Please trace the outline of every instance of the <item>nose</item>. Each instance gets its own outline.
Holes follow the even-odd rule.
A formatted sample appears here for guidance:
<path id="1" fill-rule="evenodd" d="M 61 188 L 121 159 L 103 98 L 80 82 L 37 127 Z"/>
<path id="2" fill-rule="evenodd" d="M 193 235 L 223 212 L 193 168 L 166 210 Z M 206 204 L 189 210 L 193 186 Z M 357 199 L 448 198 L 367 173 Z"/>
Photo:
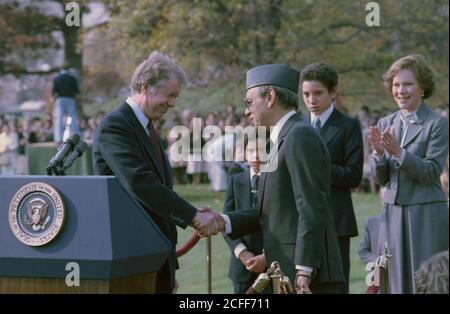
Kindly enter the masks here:
<path id="1" fill-rule="evenodd" d="M 398 88 L 398 92 L 399 94 L 403 94 L 406 93 L 407 90 L 405 85 L 401 84 L 400 85 Z"/>
<path id="2" fill-rule="evenodd" d="M 247 118 L 250 114 L 250 110 L 247 108 L 246 108 L 244 113 Z"/>

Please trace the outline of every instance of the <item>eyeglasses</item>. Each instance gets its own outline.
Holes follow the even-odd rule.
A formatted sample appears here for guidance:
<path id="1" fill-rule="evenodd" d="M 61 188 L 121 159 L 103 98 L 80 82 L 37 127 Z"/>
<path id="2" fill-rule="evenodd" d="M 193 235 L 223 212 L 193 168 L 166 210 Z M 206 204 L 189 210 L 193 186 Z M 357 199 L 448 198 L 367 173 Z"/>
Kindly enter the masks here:
<path id="1" fill-rule="evenodd" d="M 248 99 L 244 97 L 243 99 L 243 103 L 246 108 L 249 109 L 250 109 L 253 103 L 253 101 L 249 100 Z"/>

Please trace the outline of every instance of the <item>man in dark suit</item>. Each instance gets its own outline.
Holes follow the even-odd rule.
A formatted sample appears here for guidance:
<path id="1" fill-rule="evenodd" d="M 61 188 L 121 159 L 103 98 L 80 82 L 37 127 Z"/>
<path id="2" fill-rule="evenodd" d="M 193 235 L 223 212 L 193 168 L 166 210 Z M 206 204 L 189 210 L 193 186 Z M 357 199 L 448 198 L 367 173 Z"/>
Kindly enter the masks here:
<path id="1" fill-rule="evenodd" d="M 364 160 L 364 152 L 361 127 L 358 120 L 348 116 L 336 108 L 335 104 L 338 82 L 338 74 L 332 66 L 322 62 L 318 62 L 306 66 L 301 73 L 300 82 L 304 101 L 310 113 L 304 116 L 306 122 L 314 126 L 327 146 L 331 159 L 331 207 L 339 243 L 346 283 L 342 287 L 344 293 L 349 293 L 350 253 L 350 238 L 358 235 L 357 227 L 351 195 L 351 189 L 359 186 L 362 179 L 362 171 Z"/>
<path id="2" fill-rule="evenodd" d="M 259 273 L 263 272 L 266 266 L 265 258 L 263 253 L 262 238 L 261 232 L 251 234 L 235 239 L 231 239 L 228 235 L 224 235 L 224 238 L 231 250 L 229 273 L 229 277 L 233 283 L 234 293 L 239 294 L 245 293 L 253 283 L 257 277 Z M 265 142 L 260 140 L 252 139 L 246 142 L 245 153 L 245 157 L 250 168 L 247 166 L 242 172 L 235 174 L 230 177 L 225 199 L 223 213 L 228 214 L 242 209 L 246 209 L 256 207 L 257 203 L 258 183 L 260 175 L 260 163 L 257 152 L 259 146 L 265 147 Z"/>
<path id="3" fill-rule="evenodd" d="M 297 113 L 299 72 L 289 66 L 278 64 L 256 66 L 247 72 L 245 101 L 247 106 L 246 113 L 253 125 L 271 127 L 270 140 L 273 144 L 269 155 L 262 169 L 258 192 L 258 205 L 256 209 L 242 210 L 231 213 L 225 217 L 225 232 L 234 238 L 261 230 L 263 234 L 264 253 L 268 265 L 277 260 L 282 270 L 289 278 L 298 293 L 339 293 L 339 284 L 344 281 L 338 243 L 334 228 L 330 207 L 330 161 L 327 149 L 315 130 L 304 122 Z"/>
<path id="4" fill-rule="evenodd" d="M 175 251 L 177 239 L 176 225 L 186 228 L 189 224 L 212 234 L 217 233 L 217 227 L 212 213 L 196 211 L 197 209 L 179 196 L 172 189 L 172 178 L 170 165 L 161 145 L 161 140 L 156 133 L 153 122 L 159 120 L 165 114 L 167 110 L 175 106 L 175 101 L 181 89 L 181 85 L 186 82 L 185 74 L 176 64 L 165 55 L 154 51 L 147 59 L 135 69 L 131 82 L 131 96 L 116 109 L 105 117 L 96 131 L 94 141 L 94 172 L 98 175 L 116 175 L 124 187 L 143 207 L 170 241 L 173 247 L 168 258 L 157 275 L 156 284 L 156 293 L 171 293 L 175 285 L 175 270 L 178 266 Z M 142 239 L 148 241 L 152 239 Z"/>

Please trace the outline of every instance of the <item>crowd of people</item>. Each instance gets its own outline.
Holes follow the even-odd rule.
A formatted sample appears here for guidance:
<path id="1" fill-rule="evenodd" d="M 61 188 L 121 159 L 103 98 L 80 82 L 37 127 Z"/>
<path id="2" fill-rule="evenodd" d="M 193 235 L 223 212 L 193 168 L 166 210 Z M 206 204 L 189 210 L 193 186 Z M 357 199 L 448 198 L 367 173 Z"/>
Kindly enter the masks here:
<path id="1" fill-rule="evenodd" d="M 27 165 L 26 147 L 30 144 L 41 143 L 51 143 L 60 144 L 54 140 L 54 127 L 52 114 L 38 114 L 34 115 L 26 115 L 22 117 L 9 115 L 7 119 L 5 115 L 0 115 L 0 174 L 7 175 L 23 175 L 28 174 Z M 99 122 L 104 115 L 103 111 L 93 117 L 84 119 L 80 119 L 80 132 L 81 138 L 92 146 L 94 132 Z M 66 137 L 71 131 L 66 131 Z"/>
<path id="2" fill-rule="evenodd" d="M 0 157 L 0 161 L 0 174 L 21 175 L 27 174 L 26 145 L 35 143 L 54 142 L 54 119 L 51 113 L 43 114 L 25 115 L 24 117 L 0 115 Z M 192 133 L 194 117 L 201 119 L 203 128 L 209 125 L 217 125 L 225 134 L 225 126 L 248 126 L 249 122 L 245 116 L 236 112 L 235 106 L 229 104 L 226 108 L 201 115 L 195 113 L 192 109 L 176 110 L 169 111 L 162 121 L 155 123 L 167 152 L 169 152 L 171 146 L 176 139 L 169 139 L 170 130 L 174 127 L 181 125 L 187 127 Z M 174 184 L 190 184 L 197 185 L 201 183 L 211 183 L 212 191 L 225 191 L 228 178 L 227 164 L 219 165 L 219 169 L 214 165 L 210 167 L 206 161 L 171 161 L 173 172 Z M 363 134 L 364 152 L 363 178 L 359 187 L 354 190 L 375 194 L 379 192 L 379 188 L 370 172 L 370 164 L 369 159 L 372 149 L 368 140 L 368 136 L 371 125 L 376 125 L 380 117 L 387 115 L 392 112 L 388 108 L 372 109 L 364 104 L 353 116 L 359 120 Z M 106 114 L 100 110 L 95 116 L 79 119 L 79 132 L 83 140 L 92 146 L 94 133 L 101 119 Z M 448 161 L 442 175 L 442 183 L 448 196 Z M 442 106 L 437 108 L 436 112 L 448 118 L 448 107 Z M 201 144 L 204 145 L 208 139 L 201 139 Z M 343 106 L 339 108 L 348 113 L 347 109 Z M 193 134 L 189 139 L 193 142 Z"/>

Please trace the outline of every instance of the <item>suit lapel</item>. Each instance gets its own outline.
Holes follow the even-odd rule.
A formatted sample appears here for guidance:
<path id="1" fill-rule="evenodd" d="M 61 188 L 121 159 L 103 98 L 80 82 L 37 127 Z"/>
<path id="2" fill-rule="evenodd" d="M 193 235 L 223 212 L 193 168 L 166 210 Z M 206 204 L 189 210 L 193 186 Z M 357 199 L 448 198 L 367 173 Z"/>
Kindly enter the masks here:
<path id="1" fill-rule="evenodd" d="M 395 115 L 392 123 L 393 129 L 394 127 L 395 134 L 397 138 L 397 144 L 399 145 L 401 144 L 402 134 L 402 122 L 400 118 L 400 110 L 396 116 Z"/>
<path id="2" fill-rule="evenodd" d="M 143 146 L 147 152 L 162 182 L 164 182 L 164 176 L 163 169 L 160 169 L 156 150 L 151 143 L 150 139 L 129 105 L 125 102 L 118 108 L 124 115 L 133 125 L 138 136 L 138 139 Z"/>
<path id="3" fill-rule="evenodd" d="M 168 152 L 167 154 L 165 153 L 163 144 L 161 139 L 158 134 L 158 142 L 160 146 L 162 158 L 163 158 L 164 176 L 164 180 L 167 186 L 168 186 L 171 188 L 173 188 L 172 179 L 172 171 L 168 157 Z"/>
<path id="4" fill-rule="evenodd" d="M 278 153 L 290 128 L 298 121 L 301 120 L 300 116 L 297 114 L 295 114 L 289 118 L 284 125 L 279 134 L 278 139 L 278 145 L 277 150 L 273 152 Z M 262 209 L 262 205 L 265 192 L 265 187 L 267 179 L 269 172 L 261 172 L 261 176 L 259 181 L 258 188 L 259 193 L 258 196 L 258 206 L 261 216 Z M 274 162 L 273 154 L 270 154 L 269 161 L 268 159 L 269 167 L 270 169 L 270 164 Z"/>
<path id="5" fill-rule="evenodd" d="M 342 128 L 342 127 L 339 122 L 340 122 L 340 113 L 338 109 L 334 108 L 332 113 L 321 129 L 319 133 L 323 141 L 327 144 L 337 135 Z M 311 113 L 305 114 L 304 120 L 307 124 L 312 126 L 311 123 L 311 114 L 309 114 Z"/>
<path id="6" fill-rule="evenodd" d="M 410 143 L 411 143 L 416 136 L 422 131 L 423 127 L 424 126 L 414 123 L 413 123 L 409 125 L 405 140 L 403 144 L 403 147 L 405 147 Z"/>
<path id="7" fill-rule="evenodd" d="M 236 187 L 235 191 L 239 191 L 238 195 L 249 204 L 251 204 L 251 199 L 250 176 L 250 172 L 251 171 L 247 170 L 240 175 L 236 177 Z"/>
<path id="8" fill-rule="evenodd" d="M 326 144 L 328 144 L 339 132 L 343 127 L 339 122 L 340 120 L 340 114 L 336 108 L 334 108 L 332 113 L 328 119 L 325 123 L 325 125 L 321 128 L 320 133 L 321 137 Z"/>
<path id="9" fill-rule="evenodd" d="M 411 143 L 416 136 L 423 130 L 423 122 L 425 121 L 428 114 L 428 109 L 425 104 L 421 104 L 418 111 L 417 112 L 417 121 L 414 121 L 414 123 L 410 123 L 403 146 L 404 147 L 405 147 L 410 143 Z"/>

